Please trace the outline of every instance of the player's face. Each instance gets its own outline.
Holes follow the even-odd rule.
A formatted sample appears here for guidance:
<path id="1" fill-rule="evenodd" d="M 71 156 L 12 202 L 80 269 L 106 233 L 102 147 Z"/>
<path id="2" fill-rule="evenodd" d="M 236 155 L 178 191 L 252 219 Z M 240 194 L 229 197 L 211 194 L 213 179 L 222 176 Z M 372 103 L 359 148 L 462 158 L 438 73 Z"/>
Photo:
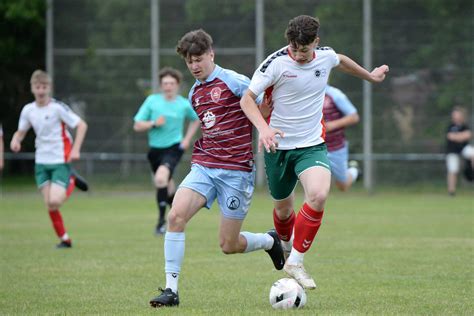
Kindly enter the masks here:
<path id="1" fill-rule="evenodd" d="M 205 81 L 209 76 L 215 68 L 214 59 L 214 53 L 211 51 L 198 56 L 191 56 L 186 59 L 186 64 L 189 70 L 193 77 L 200 81 Z"/>
<path id="2" fill-rule="evenodd" d="M 31 91 L 35 97 L 35 99 L 38 99 L 43 100 L 49 97 L 51 90 L 51 85 L 47 83 L 43 83 L 38 82 L 31 84 Z"/>
<path id="3" fill-rule="evenodd" d="M 174 98 L 177 94 L 179 89 L 179 85 L 177 80 L 174 77 L 170 76 L 166 76 L 161 79 L 161 83 L 160 86 L 162 91 L 165 95 L 166 96 L 170 98 Z"/>
<path id="4" fill-rule="evenodd" d="M 313 59 L 313 54 L 314 50 L 318 44 L 319 42 L 319 38 L 316 38 L 314 42 L 310 44 L 306 45 L 298 45 L 295 43 L 290 43 L 289 47 L 291 54 L 295 60 L 297 62 L 301 64 L 310 63 Z"/>
<path id="5" fill-rule="evenodd" d="M 453 111 L 452 114 L 452 122 L 456 124 L 463 124 L 464 122 L 464 117 L 462 112 L 460 111 Z"/>

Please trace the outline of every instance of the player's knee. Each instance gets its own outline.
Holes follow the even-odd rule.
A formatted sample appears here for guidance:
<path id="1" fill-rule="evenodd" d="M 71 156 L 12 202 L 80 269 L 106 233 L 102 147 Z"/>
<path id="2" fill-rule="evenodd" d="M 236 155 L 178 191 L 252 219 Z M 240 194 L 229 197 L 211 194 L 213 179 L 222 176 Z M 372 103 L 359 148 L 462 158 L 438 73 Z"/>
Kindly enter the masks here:
<path id="1" fill-rule="evenodd" d="M 309 204 L 313 205 L 313 207 L 320 208 L 323 206 L 328 196 L 328 194 L 329 192 L 325 190 L 316 190 L 314 191 L 306 193 Z"/>
<path id="2" fill-rule="evenodd" d="M 293 208 L 289 206 L 287 207 L 276 207 L 275 210 L 276 214 L 278 218 L 279 219 L 283 221 L 289 218 L 291 215 L 293 211 Z"/>
<path id="3" fill-rule="evenodd" d="M 155 186 L 158 188 L 164 188 L 168 186 L 168 182 L 167 178 L 159 176 L 156 176 L 154 179 Z"/>
<path id="4" fill-rule="evenodd" d="M 167 220 L 168 218 L 168 224 L 171 231 L 184 231 L 184 229 L 186 225 L 186 219 L 180 214 L 172 209 L 171 210 L 168 215 Z"/>
<path id="5" fill-rule="evenodd" d="M 61 199 L 60 199 L 56 197 L 50 197 L 47 202 L 48 209 L 54 210 L 59 208 L 60 207 L 62 203 Z"/>

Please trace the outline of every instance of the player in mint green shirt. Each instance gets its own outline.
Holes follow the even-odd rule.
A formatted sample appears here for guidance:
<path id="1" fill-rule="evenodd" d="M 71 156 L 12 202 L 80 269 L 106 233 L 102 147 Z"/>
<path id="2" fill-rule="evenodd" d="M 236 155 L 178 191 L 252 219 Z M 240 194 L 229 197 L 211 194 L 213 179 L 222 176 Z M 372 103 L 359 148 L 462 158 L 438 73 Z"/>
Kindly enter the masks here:
<path id="1" fill-rule="evenodd" d="M 154 183 L 157 189 L 156 198 L 159 211 L 158 223 L 156 229 L 156 234 L 162 234 L 166 231 L 165 218 L 166 207 L 169 201 L 171 201 L 174 194 L 174 184 L 172 180 L 172 175 L 175 168 L 179 162 L 183 153 L 189 146 L 193 136 L 199 127 L 200 122 L 197 115 L 188 100 L 178 94 L 180 84 L 182 80 L 182 75 L 179 71 L 172 68 L 166 67 L 161 70 L 159 74 L 160 86 L 162 93 L 150 95 L 141 106 L 134 118 L 134 130 L 138 132 L 148 132 L 148 141 L 150 148 L 148 154 L 148 158 L 152 170 L 154 174 Z M 185 137 L 183 137 L 185 119 L 190 121 Z"/>

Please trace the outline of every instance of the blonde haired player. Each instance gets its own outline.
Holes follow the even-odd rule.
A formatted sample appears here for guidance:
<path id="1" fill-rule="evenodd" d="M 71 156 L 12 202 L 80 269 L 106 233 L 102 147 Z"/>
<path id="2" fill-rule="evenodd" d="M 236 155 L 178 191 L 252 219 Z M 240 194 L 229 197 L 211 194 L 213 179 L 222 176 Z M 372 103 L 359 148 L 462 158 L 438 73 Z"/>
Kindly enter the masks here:
<path id="1" fill-rule="evenodd" d="M 30 82 L 31 86 L 31 91 L 36 100 L 24 106 L 20 115 L 18 129 L 11 140 L 10 147 L 13 152 L 20 152 L 21 144 L 31 126 L 36 133 L 35 145 L 36 149 L 35 156 L 35 176 L 37 185 L 42 194 L 50 216 L 55 231 L 60 240 L 57 248 L 69 248 L 73 245 L 65 228 L 59 209 L 68 196 L 68 187 L 70 187 L 71 167 L 69 163 L 80 158 L 80 151 L 87 129 L 87 124 L 65 104 L 51 98 L 51 78 L 47 73 L 41 70 L 36 70 L 32 75 Z M 72 144 L 72 138 L 66 127 L 76 129 L 76 141 Z"/>

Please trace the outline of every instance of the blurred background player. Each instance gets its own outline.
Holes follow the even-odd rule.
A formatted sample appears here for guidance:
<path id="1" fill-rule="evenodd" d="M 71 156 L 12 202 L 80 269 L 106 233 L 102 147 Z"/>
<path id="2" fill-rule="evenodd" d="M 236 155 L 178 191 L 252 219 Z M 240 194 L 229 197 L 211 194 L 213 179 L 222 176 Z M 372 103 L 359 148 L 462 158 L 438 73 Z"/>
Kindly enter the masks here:
<path id="1" fill-rule="evenodd" d="M 446 135 L 446 152 L 447 180 L 447 187 L 449 195 L 454 196 L 456 191 L 458 174 L 460 170 L 461 162 L 461 157 L 465 159 L 465 175 L 468 180 L 472 181 L 472 168 L 474 161 L 474 147 L 469 145 L 468 144 L 472 134 L 466 122 L 466 112 L 464 108 L 457 106 L 453 108 L 451 115 L 451 121 L 448 127 Z"/>
<path id="2" fill-rule="evenodd" d="M 284 259 L 280 241 L 275 231 L 264 233 L 241 232 L 242 223 L 248 212 L 254 188 L 254 177 L 255 173 L 252 146 L 252 126 L 240 107 L 239 103 L 240 99 L 247 89 L 250 81 L 247 77 L 230 70 L 222 68 L 214 63 L 214 55 L 211 36 L 202 29 L 186 33 L 178 43 L 177 52 L 185 61 L 190 72 L 196 80 L 189 93 L 189 99 L 201 122 L 202 137 L 195 142 L 192 158 L 191 170 L 179 187 L 168 217 L 168 229 L 165 236 L 164 249 L 165 259 L 166 286 L 161 294 L 150 301 L 151 307 L 179 306 L 178 281 L 184 256 L 185 244 L 185 226 L 202 207 L 210 208 L 216 198 L 221 212 L 219 239 L 220 246 L 224 254 L 245 253 L 261 249 L 265 249 L 271 257 L 276 269 L 282 270 Z"/>
<path id="3" fill-rule="evenodd" d="M 166 230 L 165 215 L 167 204 L 171 205 L 174 195 L 175 187 L 172 175 L 184 152 L 189 146 L 192 139 L 199 126 L 199 119 L 187 99 L 178 94 L 183 75 L 178 70 L 168 67 L 162 69 L 159 74 L 161 93 L 149 95 L 141 106 L 134 118 L 134 130 L 138 132 L 148 132 L 148 141 L 150 148 L 147 156 L 154 176 L 154 182 L 156 189 L 156 197 L 159 213 L 157 225 L 155 230 L 156 234 L 164 234 Z M 185 119 L 191 121 L 183 139 L 183 132 Z"/>
<path id="4" fill-rule="evenodd" d="M 247 116 L 259 132 L 259 149 L 264 146 L 265 165 L 269 190 L 274 202 L 273 218 L 275 227 L 286 251 L 291 250 L 284 267 L 285 272 L 296 280 L 306 289 L 315 289 L 316 285 L 313 279 L 306 271 L 303 264 L 305 254 L 310 248 L 322 222 L 324 207 L 330 188 L 331 179 L 330 164 L 325 143 L 325 132 L 323 124 L 323 105 L 326 86 L 332 67 L 373 83 L 382 82 L 389 69 L 386 65 L 376 68 L 370 73 L 345 55 L 337 54 L 330 47 L 319 47 L 319 20 L 303 14 L 289 21 L 285 36 L 289 44 L 267 57 L 255 71 L 246 94 L 242 97 L 241 106 Z M 263 91 L 272 93 L 273 108 L 269 126 L 256 106 L 255 100 Z M 298 181 L 303 185 L 305 201 L 296 217 L 294 210 L 294 190 Z M 290 242 L 294 232 L 294 241 Z"/>
<path id="5" fill-rule="evenodd" d="M 342 191 L 348 190 L 357 179 L 359 174 L 358 164 L 355 160 L 348 162 L 349 153 L 348 144 L 345 137 L 345 128 L 359 122 L 359 116 L 355 107 L 345 94 L 340 90 L 332 86 L 327 85 L 323 106 L 323 115 L 326 131 L 325 143 L 326 143 L 331 169 L 331 173 L 335 180 L 336 186 Z"/>
<path id="6" fill-rule="evenodd" d="M 57 248 L 72 248 L 72 242 L 65 228 L 59 209 L 72 191 L 75 179 L 71 177 L 71 169 L 70 162 L 80 158 L 80 151 L 87 129 L 87 124 L 65 104 L 51 98 L 51 78 L 47 73 L 41 70 L 37 70 L 32 74 L 30 82 L 35 101 L 24 106 L 20 115 L 18 129 L 13 136 L 10 147 L 13 152 L 20 152 L 21 144 L 28 130 L 32 127 L 36 135 L 35 144 L 35 175 L 37 186 L 41 191 L 56 233 L 60 240 Z M 76 138 L 74 144 L 71 136 L 66 127 L 76 129 Z"/>

